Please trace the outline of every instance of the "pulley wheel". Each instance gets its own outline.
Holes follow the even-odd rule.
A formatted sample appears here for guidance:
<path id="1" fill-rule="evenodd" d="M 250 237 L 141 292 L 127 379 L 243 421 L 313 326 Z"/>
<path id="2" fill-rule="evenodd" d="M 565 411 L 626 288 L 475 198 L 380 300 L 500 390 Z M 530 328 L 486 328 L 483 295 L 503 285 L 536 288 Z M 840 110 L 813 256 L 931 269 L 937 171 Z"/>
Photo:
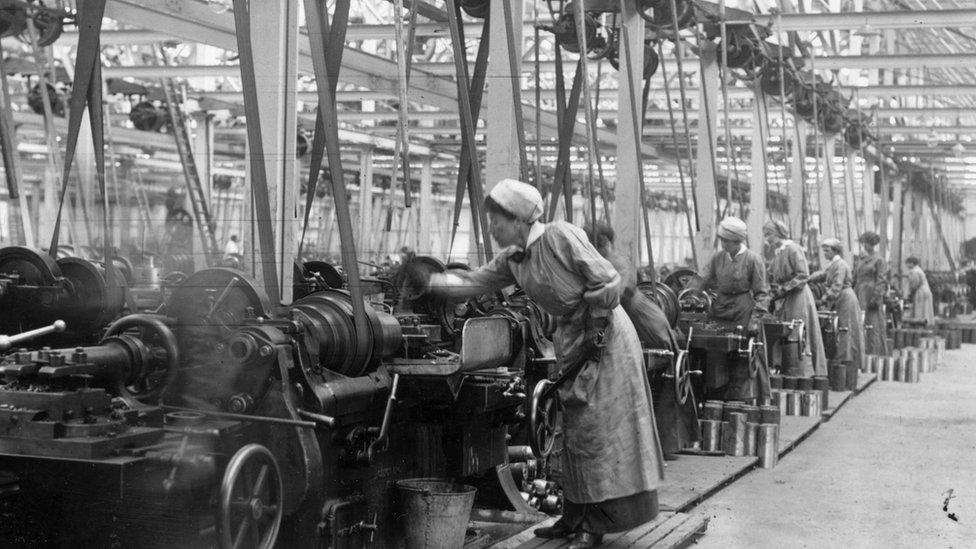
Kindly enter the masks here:
<path id="1" fill-rule="evenodd" d="M 637 284 L 637 289 L 654 302 L 661 308 L 664 313 L 669 325 L 673 327 L 677 324 L 680 311 L 677 296 L 670 286 L 659 281 L 654 283 L 648 282 L 642 282 Z"/>
<path id="2" fill-rule="evenodd" d="M 173 290 L 166 304 L 166 314 L 176 319 L 177 337 L 185 360 L 206 361 L 207 357 L 219 351 L 218 347 L 251 317 L 268 317 L 271 306 L 267 295 L 243 272 L 225 268 L 211 268 L 194 273 Z"/>
<path id="3" fill-rule="evenodd" d="M 529 425 L 528 436 L 531 449 L 536 458 L 541 459 L 548 457 L 554 447 L 557 415 L 557 400 L 555 396 L 544 399 L 543 394 L 554 383 L 548 380 L 542 380 L 534 387 L 530 402 Z"/>
<path id="4" fill-rule="evenodd" d="M 24 6 L 11 1 L 2 1 L 0 4 L 0 38 L 15 36 L 24 32 L 27 27 L 27 13 Z"/>
<path id="5" fill-rule="evenodd" d="M 74 257 L 61 259 L 57 262 L 65 279 L 70 282 L 71 292 L 62 312 L 63 318 L 74 331 L 97 331 L 117 317 L 124 307 L 126 282 L 122 273 L 114 265 L 114 285 L 109 288 L 105 268 L 85 259 Z"/>
<path id="6" fill-rule="evenodd" d="M 40 8 L 35 11 L 33 15 L 33 21 L 38 34 L 38 40 L 37 42 L 39 47 L 46 47 L 54 43 L 61 35 L 63 31 L 65 11 Z"/>
<path id="7" fill-rule="evenodd" d="M 283 518 L 283 485 L 280 470 L 276 460 L 267 448 L 259 444 L 248 444 L 236 452 L 225 469 L 220 488 L 217 518 L 218 544 L 221 549 L 237 549 L 243 547 L 258 549 L 270 549 L 274 547 Z"/>
<path id="8" fill-rule="evenodd" d="M 670 287 L 676 293 L 680 292 L 688 287 L 689 283 L 696 280 L 700 281 L 702 278 L 696 270 L 684 268 L 676 270 L 668 275 L 664 280 L 664 283 Z"/>
<path id="9" fill-rule="evenodd" d="M 58 283 L 58 278 L 63 275 L 55 260 L 42 251 L 30 248 L 17 246 L 10 246 L 0 249 L 0 274 L 8 274 L 18 273 L 26 284 L 40 286 L 50 286 Z"/>
<path id="10" fill-rule="evenodd" d="M 459 6 L 465 13 L 474 18 L 483 19 L 489 15 L 490 9 L 489 0 L 459 0 Z"/>

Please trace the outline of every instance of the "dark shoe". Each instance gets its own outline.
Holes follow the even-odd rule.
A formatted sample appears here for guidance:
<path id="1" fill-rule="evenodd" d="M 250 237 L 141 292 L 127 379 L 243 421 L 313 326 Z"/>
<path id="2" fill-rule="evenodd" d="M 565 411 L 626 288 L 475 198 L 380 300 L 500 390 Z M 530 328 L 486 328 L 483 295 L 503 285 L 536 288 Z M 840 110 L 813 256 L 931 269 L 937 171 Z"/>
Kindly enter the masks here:
<path id="1" fill-rule="evenodd" d="M 580 531 L 576 536 L 574 540 L 566 549 L 587 549 L 595 547 L 601 544 L 603 536 L 602 534 L 596 534 L 584 531 Z"/>
<path id="2" fill-rule="evenodd" d="M 550 539 L 567 538 L 573 536 L 574 532 L 572 529 L 560 520 L 557 520 L 552 526 L 548 527 L 539 528 L 534 531 L 534 535 L 541 538 Z"/>

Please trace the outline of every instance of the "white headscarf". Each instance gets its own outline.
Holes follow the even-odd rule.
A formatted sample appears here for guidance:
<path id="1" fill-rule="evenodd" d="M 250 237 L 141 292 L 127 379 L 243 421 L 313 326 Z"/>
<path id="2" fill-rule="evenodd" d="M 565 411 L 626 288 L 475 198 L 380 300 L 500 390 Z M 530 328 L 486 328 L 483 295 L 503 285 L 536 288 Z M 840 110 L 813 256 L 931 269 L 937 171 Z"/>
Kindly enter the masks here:
<path id="1" fill-rule="evenodd" d="M 723 219 L 720 224 L 717 233 L 719 238 L 739 242 L 744 242 L 747 238 L 747 227 L 745 222 L 738 218 L 733 216 L 728 216 Z"/>
<path id="2" fill-rule="evenodd" d="M 536 221 L 542 216 L 544 203 L 541 195 L 535 187 L 526 183 L 512 179 L 503 179 L 494 186 L 489 193 L 489 197 L 493 199 L 497 204 L 520 220 L 532 223 Z"/>

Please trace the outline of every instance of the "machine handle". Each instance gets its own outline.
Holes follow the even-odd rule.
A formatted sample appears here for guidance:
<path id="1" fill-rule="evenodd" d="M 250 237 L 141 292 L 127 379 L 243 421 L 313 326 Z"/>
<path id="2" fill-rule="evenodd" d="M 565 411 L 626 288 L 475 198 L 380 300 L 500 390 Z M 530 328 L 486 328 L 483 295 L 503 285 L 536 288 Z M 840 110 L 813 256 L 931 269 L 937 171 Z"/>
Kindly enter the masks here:
<path id="1" fill-rule="evenodd" d="M 53 324 L 11 336 L 4 335 L 0 335 L 0 351 L 7 351 L 12 347 L 22 342 L 53 333 L 63 332 L 66 328 L 66 323 L 62 320 L 56 320 Z"/>

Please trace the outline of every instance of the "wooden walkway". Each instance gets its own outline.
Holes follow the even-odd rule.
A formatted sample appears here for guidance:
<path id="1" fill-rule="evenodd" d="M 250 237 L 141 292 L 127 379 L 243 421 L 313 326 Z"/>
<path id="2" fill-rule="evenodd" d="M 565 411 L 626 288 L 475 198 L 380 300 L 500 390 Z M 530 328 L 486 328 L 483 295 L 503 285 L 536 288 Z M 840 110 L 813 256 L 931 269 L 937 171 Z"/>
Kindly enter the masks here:
<path id="1" fill-rule="evenodd" d="M 624 549 L 628 548 L 641 549 L 680 549 L 692 544 L 705 533 L 708 523 L 708 517 L 700 513 L 692 514 L 661 512 L 655 520 L 630 531 L 605 535 L 601 547 L 609 549 Z M 568 546 L 572 540 L 568 539 L 549 540 L 535 537 L 533 531 L 537 528 L 551 525 L 557 518 L 551 518 L 515 536 L 492 546 L 491 549 L 559 549 Z"/>

